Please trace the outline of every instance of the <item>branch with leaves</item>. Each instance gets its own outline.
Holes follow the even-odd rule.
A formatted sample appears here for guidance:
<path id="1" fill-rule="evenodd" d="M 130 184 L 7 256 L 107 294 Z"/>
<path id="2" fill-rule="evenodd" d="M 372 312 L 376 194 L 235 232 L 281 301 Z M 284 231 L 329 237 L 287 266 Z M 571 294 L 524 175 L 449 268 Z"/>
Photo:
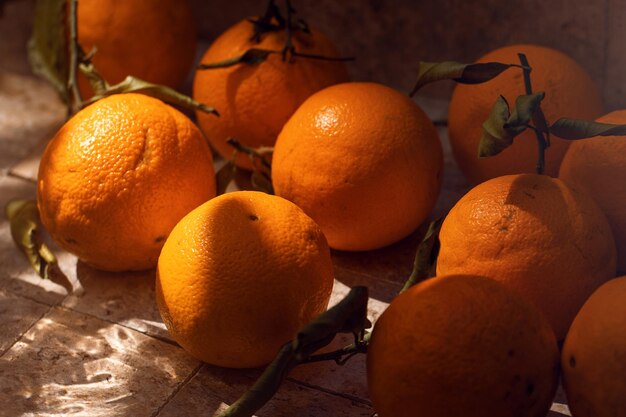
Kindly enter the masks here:
<path id="1" fill-rule="evenodd" d="M 487 120 L 482 124 L 483 130 L 478 149 L 478 157 L 488 157 L 496 155 L 513 144 L 515 138 L 528 129 L 532 130 L 537 138 L 538 148 L 537 173 L 543 173 L 545 166 L 545 151 L 550 145 L 550 136 L 555 135 L 562 139 L 573 140 L 602 136 L 626 135 L 626 125 L 607 124 L 573 118 L 560 118 L 552 124 L 548 123 L 541 107 L 545 92 L 532 92 L 531 74 L 532 68 L 527 58 L 523 53 L 519 53 L 520 64 L 494 62 L 467 64 L 451 61 L 436 63 L 420 61 L 416 84 L 411 91 L 409 96 L 414 96 L 422 87 L 430 83 L 445 80 L 451 80 L 461 84 L 477 84 L 487 82 L 511 68 L 517 68 L 523 71 L 525 94 L 517 96 L 513 110 L 504 96 L 497 97 Z"/>

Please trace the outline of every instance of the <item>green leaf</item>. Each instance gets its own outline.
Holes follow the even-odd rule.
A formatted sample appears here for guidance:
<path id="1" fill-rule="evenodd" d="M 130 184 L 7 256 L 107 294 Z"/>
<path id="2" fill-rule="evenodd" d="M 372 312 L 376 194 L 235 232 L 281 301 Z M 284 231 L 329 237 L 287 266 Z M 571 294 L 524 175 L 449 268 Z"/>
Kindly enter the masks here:
<path id="1" fill-rule="evenodd" d="M 68 103 L 69 97 L 67 84 L 69 68 L 68 45 L 65 24 L 67 0 L 38 0 L 36 4 L 33 30 L 28 45 L 28 56 L 33 72 L 50 82 L 64 101 Z"/>
<path id="2" fill-rule="evenodd" d="M 414 267 L 410 275 L 400 292 L 400 294 L 417 283 L 429 277 L 438 255 L 439 249 L 439 233 L 444 218 L 438 218 L 430 223 L 428 229 L 418 247 L 416 253 L 414 260 Z"/>
<path id="3" fill-rule="evenodd" d="M 542 92 L 531 94 L 518 96 L 512 114 L 510 111 L 508 103 L 503 96 L 499 96 L 488 118 L 483 124 L 483 132 L 480 140 L 478 152 L 479 158 L 497 155 L 513 143 L 514 138 L 527 129 L 531 120 L 536 120 L 540 123 L 546 124 L 545 119 L 540 108 L 540 104 L 546 94 Z"/>
<path id="4" fill-rule="evenodd" d="M 281 52 L 257 48 L 250 48 L 241 55 L 236 57 L 215 63 L 199 64 L 196 68 L 201 70 L 230 67 L 242 63 L 250 65 L 256 65 L 265 61 L 270 54 L 276 54 Z"/>
<path id="5" fill-rule="evenodd" d="M 542 92 L 538 92 L 528 95 L 521 95 L 516 98 L 515 106 L 509 118 L 503 127 L 508 130 L 510 134 L 517 135 L 527 128 L 528 125 L 533 118 L 542 101 L 546 94 Z"/>
<path id="6" fill-rule="evenodd" d="M 367 287 L 361 287 L 357 286 L 352 288 L 350 292 L 338 303 L 319 316 L 313 321 L 300 330 L 292 343 L 293 349 L 297 356 L 305 359 L 319 349 L 331 342 L 337 333 L 358 333 L 371 326 L 371 324 L 367 318 L 368 291 Z"/>
<path id="7" fill-rule="evenodd" d="M 39 214 L 36 202 L 28 200 L 11 200 L 5 207 L 5 214 L 10 223 L 11 236 L 18 247 L 26 256 L 32 266 L 41 278 L 48 279 L 50 268 L 58 263 L 56 258 L 50 249 L 43 243 L 39 240 Z"/>
<path id="8" fill-rule="evenodd" d="M 560 138 L 565 139 L 573 140 L 589 138 L 597 136 L 622 136 L 626 135 L 626 125 L 610 124 L 577 119 L 562 118 L 559 119 L 550 126 L 549 131 Z"/>
<path id="9" fill-rule="evenodd" d="M 195 101 L 190 97 L 180 93 L 174 89 L 164 86 L 150 83 L 132 76 L 127 76 L 123 81 L 118 84 L 109 87 L 101 94 L 96 95 L 83 104 L 86 105 L 90 104 L 104 97 L 115 94 L 128 93 L 138 93 L 150 96 L 161 100 L 167 103 L 175 105 L 192 110 L 198 110 L 220 116 L 217 110 L 202 103 Z"/>
<path id="10" fill-rule="evenodd" d="M 453 61 L 447 61 L 438 63 L 426 62 L 419 62 L 417 81 L 409 96 L 412 96 L 423 86 L 430 83 L 443 80 L 452 80 L 458 83 L 467 84 L 476 84 L 485 82 L 494 78 L 507 69 L 515 65 L 496 62 L 465 64 Z"/>
<path id="11" fill-rule="evenodd" d="M 271 179 L 267 173 L 255 169 L 251 174 L 251 183 L 255 190 L 270 194 L 274 195 L 274 191 Z"/>
<path id="12" fill-rule="evenodd" d="M 228 186 L 234 179 L 237 171 L 237 167 L 234 160 L 230 160 L 220 168 L 216 173 L 216 194 L 220 195 L 225 193 Z"/>
<path id="13" fill-rule="evenodd" d="M 478 157 L 485 157 L 498 154 L 512 143 L 513 139 L 509 134 L 504 127 L 510 116 L 509 104 L 503 96 L 499 96 L 494 105 L 488 118 L 483 124 L 483 132 L 480 140 L 478 152 Z"/>

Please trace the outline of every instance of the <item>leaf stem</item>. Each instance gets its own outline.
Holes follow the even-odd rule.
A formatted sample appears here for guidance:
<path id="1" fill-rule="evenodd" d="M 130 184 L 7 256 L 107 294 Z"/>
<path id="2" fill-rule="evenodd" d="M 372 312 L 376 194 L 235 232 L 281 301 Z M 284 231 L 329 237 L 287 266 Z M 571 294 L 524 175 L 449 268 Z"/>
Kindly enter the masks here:
<path id="1" fill-rule="evenodd" d="M 538 157 L 536 167 L 536 174 L 543 174 L 545 166 L 545 151 L 548 146 L 548 144 L 544 135 L 539 129 L 532 128 L 536 136 L 538 147 Z M 532 87 L 530 75 L 532 69 L 524 53 L 518 53 L 518 54 L 523 72 L 525 91 L 527 95 L 532 95 Z M 540 106 L 537 110 L 541 112 Z"/>
<path id="2" fill-rule="evenodd" d="M 77 78 L 77 73 L 79 62 L 79 52 L 77 28 L 77 0 L 70 0 L 69 4 L 70 10 L 69 15 L 70 47 L 70 59 L 68 79 L 68 85 L 67 87 L 70 93 L 67 95 L 71 98 L 67 102 L 67 117 L 69 118 L 73 112 L 73 108 L 81 108 L 82 104 L 82 97 L 78 87 Z"/>

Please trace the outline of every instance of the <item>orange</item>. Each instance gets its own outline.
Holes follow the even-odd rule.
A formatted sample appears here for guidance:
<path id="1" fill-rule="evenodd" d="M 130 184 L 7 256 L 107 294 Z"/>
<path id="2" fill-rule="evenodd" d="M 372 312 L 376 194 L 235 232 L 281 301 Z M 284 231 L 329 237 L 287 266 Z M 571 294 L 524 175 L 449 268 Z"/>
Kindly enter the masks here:
<path id="1" fill-rule="evenodd" d="M 57 133 L 47 146 L 40 163 L 38 181 L 37 198 L 42 222 L 54 240 L 62 247 L 95 267 L 110 271 L 147 269 L 155 266 L 162 246 L 172 228 L 186 213 L 215 195 L 215 179 L 210 150 L 201 133 L 189 119 L 173 108 L 154 98 L 137 94 L 121 94 L 100 100 L 77 113 Z"/>
<path id="2" fill-rule="evenodd" d="M 129 74 L 153 83 L 165 85 L 174 88 L 179 87 L 188 75 L 195 56 L 196 40 L 195 24 L 189 2 L 185 0 L 79 0 L 77 14 L 78 41 L 87 54 L 95 47 L 97 51 L 91 61 L 109 84 L 119 83 Z M 81 76 L 79 80 L 80 90 L 83 95 L 91 96 L 91 88 L 86 78 Z"/>
<path id="3" fill-rule="evenodd" d="M 185 350 L 198 359 L 214 365 L 237 368 L 256 367 L 270 362 L 285 343 L 293 339 L 300 328 L 326 309 L 333 284 L 333 274 L 329 248 L 321 230 L 305 213 L 292 203 L 279 197 L 252 191 L 242 191 L 224 194 L 209 201 L 185 216 L 173 230 L 166 242 L 158 262 L 156 292 L 157 303 L 162 317 L 171 335 Z"/>
<path id="4" fill-rule="evenodd" d="M 496 156 L 478 159 L 478 146 L 482 131 L 482 123 L 487 119 L 494 104 L 499 95 L 503 95 L 513 110 L 516 97 L 525 93 L 522 70 L 518 68 L 510 68 L 489 82 L 476 85 L 457 85 L 453 92 L 449 106 L 448 121 L 449 135 L 454 157 L 460 169 L 472 182 L 477 183 L 502 175 L 520 173 L 534 172 L 537 159 L 537 141 L 535 135 L 530 129 L 515 138 L 513 145 Z M 518 52 L 525 53 L 532 68 L 531 76 L 533 92 L 544 91 L 546 94 L 541 106 L 548 121 L 553 122 L 562 117 L 585 119 L 593 119 L 602 114 L 602 104 L 599 92 L 590 77 L 581 66 L 565 54 L 550 48 L 534 45 L 511 45 L 493 51 L 481 57 L 477 62 L 497 62 L 519 64 Z M 567 141 L 552 136 L 551 145 L 545 153 L 546 161 L 545 173 L 553 176 L 557 175 L 560 163 L 569 145 Z"/>
<path id="5" fill-rule="evenodd" d="M 445 218 L 440 231 L 440 251 L 437 263 L 437 275 L 452 274 L 476 274 L 496 279 L 534 302 L 548 318 L 559 340 L 563 339 L 575 315 L 589 295 L 602 283 L 616 275 L 616 252 L 613 237 L 605 216 L 595 202 L 587 195 L 569 187 L 561 180 L 535 174 L 519 174 L 495 178 L 478 185 L 460 199 Z"/>
<path id="6" fill-rule="evenodd" d="M 458 275 L 431 278 L 411 288 L 394 299 L 375 324 L 367 356 L 368 389 L 374 408 L 380 417 L 510 417 L 545 417 L 557 387 L 559 354 L 555 336 L 545 318 L 533 305 L 495 281 L 483 277 Z"/>
<path id="7" fill-rule="evenodd" d="M 282 130 L 276 143 L 272 165 L 272 177 L 276 194 L 286 198 L 297 204 L 321 226 L 332 248 L 346 250 L 370 250 L 390 244 L 408 235 L 424 221 L 434 206 L 439 193 L 443 168 L 442 149 L 436 130 L 426 115 L 411 99 L 390 88 L 376 83 L 345 83 L 324 89 L 310 97 L 293 115 Z"/>
<path id="8" fill-rule="evenodd" d="M 596 290 L 583 306 L 573 322 L 565 340 L 562 353 L 563 382 L 572 415 L 576 417 L 626 417 L 626 301 L 626 276 L 608 281 Z"/>
<path id="9" fill-rule="evenodd" d="M 573 186 L 582 187 L 590 194 L 606 214 L 613 231 L 616 242 L 618 257 L 618 270 L 626 274 L 626 136 L 612 136 L 608 137 L 598 137 L 575 141 L 570 147 L 563 160 L 558 176 Z M 608 114 L 596 120 L 603 123 L 626 124 L 626 110 L 620 110 Z"/>
<path id="10" fill-rule="evenodd" d="M 283 61 L 280 54 L 271 54 L 264 62 L 254 65 L 242 63 L 227 68 L 196 70 L 192 94 L 196 100 L 210 104 L 219 110 L 221 117 L 217 119 L 199 112 L 197 114 L 199 125 L 219 153 L 226 159 L 232 159 L 234 149 L 225 141 L 232 136 L 241 143 L 254 148 L 273 145 L 280 130 L 291 115 L 306 98 L 322 88 L 349 80 L 344 63 L 296 57 L 291 61 Z M 245 19 L 227 30 L 214 41 L 200 61 L 205 64 L 219 62 L 240 56 L 250 48 L 257 48 L 281 51 L 285 44 L 285 30 L 266 33 L 259 44 L 251 41 L 254 25 Z M 312 28 L 310 34 L 299 31 L 294 32 L 292 42 L 297 52 L 332 57 L 338 56 L 334 46 L 325 35 Z M 251 169 L 252 165 L 248 157 L 240 154 L 236 160 L 238 166 Z"/>

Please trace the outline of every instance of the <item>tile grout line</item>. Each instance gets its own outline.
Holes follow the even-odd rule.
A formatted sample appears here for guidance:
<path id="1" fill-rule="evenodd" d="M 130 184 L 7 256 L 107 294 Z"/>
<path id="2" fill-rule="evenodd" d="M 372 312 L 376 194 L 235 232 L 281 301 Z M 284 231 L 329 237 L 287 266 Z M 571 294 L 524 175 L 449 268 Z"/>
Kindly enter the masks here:
<path id="1" fill-rule="evenodd" d="M 353 402 L 372 407 L 371 401 L 350 394 L 337 392 L 333 390 L 317 385 L 312 384 L 296 379 L 292 377 L 287 377 L 285 380 L 300 386 L 319 391 L 337 397 L 349 400 Z"/>
<path id="2" fill-rule="evenodd" d="M 8 290 L 4 290 L 12 294 L 44 306 L 48 307 L 40 316 L 40 317 L 33 321 L 33 323 L 17 337 L 15 341 L 3 351 L 0 354 L 0 359 L 16 345 L 24 336 L 27 333 L 38 323 L 47 315 L 48 315 L 55 306 L 46 304 L 33 299 L 16 294 Z"/>
<path id="3" fill-rule="evenodd" d="M 174 398 L 199 372 L 204 365 L 201 361 L 196 368 L 179 384 L 176 386 L 172 392 L 166 399 L 162 405 L 158 407 L 156 411 L 150 417 L 157 417 L 163 410 Z"/>

